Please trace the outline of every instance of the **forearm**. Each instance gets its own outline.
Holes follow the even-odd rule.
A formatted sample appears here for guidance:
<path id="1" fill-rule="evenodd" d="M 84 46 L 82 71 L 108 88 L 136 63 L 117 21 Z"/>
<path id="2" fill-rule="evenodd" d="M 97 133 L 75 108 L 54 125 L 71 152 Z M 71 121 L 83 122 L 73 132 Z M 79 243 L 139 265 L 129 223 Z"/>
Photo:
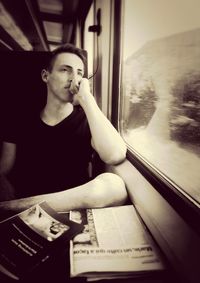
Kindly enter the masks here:
<path id="1" fill-rule="evenodd" d="M 74 103 L 80 104 L 84 111 L 87 117 L 92 136 L 92 144 L 94 148 L 98 153 L 100 157 L 105 163 L 112 164 L 117 164 L 121 162 L 125 159 L 126 155 L 126 146 L 123 140 L 117 131 L 110 122 L 101 111 L 98 106 L 95 100 L 90 91 L 89 81 L 85 78 L 82 78 L 79 90 L 74 96 Z"/>
<path id="2" fill-rule="evenodd" d="M 116 164 L 124 160 L 126 156 L 126 146 L 123 140 L 117 131 L 110 122 L 105 116 L 99 108 L 95 100 L 91 94 L 89 94 L 87 100 L 86 104 L 81 104 L 86 114 L 87 118 L 90 128 L 92 136 L 92 140 L 94 145 L 95 150 L 97 151 L 100 157 L 105 163 L 112 164 Z"/>

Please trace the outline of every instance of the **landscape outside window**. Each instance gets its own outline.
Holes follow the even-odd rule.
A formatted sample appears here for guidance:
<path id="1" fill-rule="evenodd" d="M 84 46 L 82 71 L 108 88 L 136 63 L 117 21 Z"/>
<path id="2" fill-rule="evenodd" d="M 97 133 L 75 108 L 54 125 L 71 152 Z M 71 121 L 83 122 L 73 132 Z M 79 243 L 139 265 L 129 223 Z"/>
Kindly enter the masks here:
<path id="1" fill-rule="evenodd" d="M 176 0 L 172 1 L 158 0 L 124 0 L 123 36 L 122 47 L 123 52 L 122 59 L 122 74 L 121 109 L 120 120 L 122 134 L 128 144 L 148 162 L 161 172 L 179 188 L 196 202 L 200 203 L 200 176 L 199 172 L 200 164 L 200 19 L 199 15 L 200 5 L 199 0 Z"/>

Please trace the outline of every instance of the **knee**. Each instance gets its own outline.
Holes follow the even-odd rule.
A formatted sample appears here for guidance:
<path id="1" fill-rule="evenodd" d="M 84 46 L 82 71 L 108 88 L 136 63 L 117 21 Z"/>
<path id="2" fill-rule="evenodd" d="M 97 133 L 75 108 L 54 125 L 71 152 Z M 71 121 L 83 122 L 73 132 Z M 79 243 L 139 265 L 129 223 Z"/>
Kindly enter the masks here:
<path id="1" fill-rule="evenodd" d="M 105 173 L 98 175 L 94 180 L 97 186 L 94 186 L 94 193 L 95 197 L 98 201 L 98 206 L 100 207 L 121 205 L 125 203 L 127 199 L 127 193 L 125 184 L 122 178 L 115 174 L 111 173 Z"/>

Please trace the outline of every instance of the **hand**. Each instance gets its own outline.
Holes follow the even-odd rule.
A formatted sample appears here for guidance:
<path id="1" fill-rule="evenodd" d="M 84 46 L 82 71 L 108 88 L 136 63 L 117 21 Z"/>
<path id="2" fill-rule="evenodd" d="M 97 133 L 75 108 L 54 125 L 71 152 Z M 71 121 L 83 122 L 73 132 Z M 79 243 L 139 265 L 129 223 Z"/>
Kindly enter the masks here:
<path id="1" fill-rule="evenodd" d="M 76 84 L 74 80 L 72 80 L 70 86 L 69 91 L 70 89 L 71 94 L 75 95 L 76 94 L 78 93 L 80 85 L 80 83 L 77 84 L 79 85 Z"/>
<path id="2" fill-rule="evenodd" d="M 92 95 L 90 91 L 89 80 L 85 78 L 84 78 L 80 81 L 79 90 L 77 86 L 76 89 L 74 88 L 76 87 L 72 88 L 76 91 L 72 92 L 74 93 L 73 104 L 74 105 L 79 105 L 79 103 L 82 107 L 87 101 L 87 97 L 88 98 Z"/>

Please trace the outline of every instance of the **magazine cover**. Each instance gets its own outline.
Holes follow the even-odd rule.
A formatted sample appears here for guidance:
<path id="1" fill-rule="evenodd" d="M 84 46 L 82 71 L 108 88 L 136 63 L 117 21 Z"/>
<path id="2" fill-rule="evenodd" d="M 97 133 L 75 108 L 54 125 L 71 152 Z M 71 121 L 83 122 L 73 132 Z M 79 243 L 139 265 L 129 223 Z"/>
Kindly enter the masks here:
<path id="1" fill-rule="evenodd" d="M 0 246 L 0 271 L 15 279 L 18 279 L 24 276 L 42 263 L 49 259 L 60 247 L 62 249 L 67 247 L 67 243 L 72 237 L 81 232 L 83 228 L 83 224 L 78 224 L 66 219 L 64 216 L 59 214 L 55 211 L 45 202 L 32 206 L 32 207 L 20 213 L 1 222 L 0 223 L 0 233 L 1 237 Z"/>

